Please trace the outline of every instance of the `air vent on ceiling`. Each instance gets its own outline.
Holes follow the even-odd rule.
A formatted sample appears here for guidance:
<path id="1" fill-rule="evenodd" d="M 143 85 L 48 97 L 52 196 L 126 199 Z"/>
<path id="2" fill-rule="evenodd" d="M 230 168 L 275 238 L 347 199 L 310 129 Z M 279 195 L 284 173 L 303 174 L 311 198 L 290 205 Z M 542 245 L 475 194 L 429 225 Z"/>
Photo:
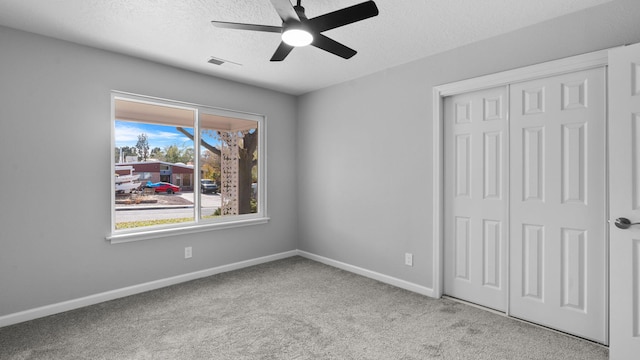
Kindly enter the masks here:
<path id="1" fill-rule="evenodd" d="M 210 57 L 209 61 L 207 62 L 215 65 L 219 65 L 219 66 L 227 63 L 230 64 L 241 66 L 241 64 L 226 60 L 219 58 L 214 57 Z"/>

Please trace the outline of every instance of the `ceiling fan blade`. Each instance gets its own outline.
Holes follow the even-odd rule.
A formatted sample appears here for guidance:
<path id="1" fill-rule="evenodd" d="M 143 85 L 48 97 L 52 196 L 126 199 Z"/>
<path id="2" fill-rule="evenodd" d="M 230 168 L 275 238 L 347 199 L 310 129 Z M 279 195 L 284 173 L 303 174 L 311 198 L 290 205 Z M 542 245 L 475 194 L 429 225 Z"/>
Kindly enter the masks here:
<path id="1" fill-rule="evenodd" d="M 255 31 L 268 32 L 281 33 L 282 27 L 273 26 L 265 25 L 252 24 L 238 23 L 227 22 L 217 21 L 211 21 L 212 24 L 217 27 L 224 28 L 246 30 Z"/>
<path id="2" fill-rule="evenodd" d="M 271 61 L 273 62 L 278 61 L 283 61 L 293 49 L 293 46 L 291 46 L 283 42 L 282 41 L 274 54 L 270 60 Z"/>
<path id="3" fill-rule="evenodd" d="M 315 32 L 322 32 L 359 21 L 372 17 L 377 16 L 379 13 L 378 9 L 374 1 L 368 1 L 326 14 L 310 19 L 306 22 Z"/>
<path id="4" fill-rule="evenodd" d="M 354 56 L 358 52 L 344 45 L 321 34 L 314 34 L 314 39 L 311 45 L 319 48 L 343 58 L 348 59 Z"/>
<path id="5" fill-rule="evenodd" d="M 299 22 L 300 20 L 295 10 L 289 0 L 270 0 L 276 11 L 284 23 L 288 23 L 292 21 L 296 21 Z"/>

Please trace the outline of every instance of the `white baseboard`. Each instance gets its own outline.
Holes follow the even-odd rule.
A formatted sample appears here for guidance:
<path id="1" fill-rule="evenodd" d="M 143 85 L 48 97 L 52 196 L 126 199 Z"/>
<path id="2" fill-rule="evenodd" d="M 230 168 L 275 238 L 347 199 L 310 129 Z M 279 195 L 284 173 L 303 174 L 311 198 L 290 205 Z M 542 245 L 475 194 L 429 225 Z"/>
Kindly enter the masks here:
<path id="1" fill-rule="evenodd" d="M 435 297 L 433 289 L 376 272 L 338 261 L 300 250 L 298 250 L 298 255 L 334 267 L 363 276 L 394 286 L 430 297 Z"/>
<path id="2" fill-rule="evenodd" d="M 0 327 L 6 326 L 43 317 L 100 303 L 152 290 L 217 274 L 240 269 L 256 265 L 286 258 L 298 255 L 298 250 L 293 250 L 286 252 L 262 257 L 239 262 L 167 278 L 105 292 L 36 308 L 16 313 L 0 316 Z"/>
<path id="3" fill-rule="evenodd" d="M 161 288 L 205 277 L 290 257 L 298 255 L 309 259 L 394 286 L 424 295 L 434 297 L 433 289 L 369 270 L 300 250 L 293 250 L 285 252 L 230 264 L 194 272 L 109 291 L 80 298 L 44 306 L 16 313 L 0 316 L 0 327 L 11 325 L 100 303 Z"/>

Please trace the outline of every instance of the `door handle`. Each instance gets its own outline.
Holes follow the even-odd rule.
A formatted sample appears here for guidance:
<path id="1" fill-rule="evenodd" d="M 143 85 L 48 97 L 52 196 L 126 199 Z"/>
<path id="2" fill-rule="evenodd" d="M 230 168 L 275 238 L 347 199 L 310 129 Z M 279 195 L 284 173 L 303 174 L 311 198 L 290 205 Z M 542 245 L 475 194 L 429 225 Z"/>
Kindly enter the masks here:
<path id="1" fill-rule="evenodd" d="M 618 217 L 615 221 L 615 226 L 621 229 L 627 229 L 633 225 L 639 225 L 640 223 L 636 222 L 637 223 L 630 223 L 632 222 L 628 219 L 623 217 L 619 218 Z"/>

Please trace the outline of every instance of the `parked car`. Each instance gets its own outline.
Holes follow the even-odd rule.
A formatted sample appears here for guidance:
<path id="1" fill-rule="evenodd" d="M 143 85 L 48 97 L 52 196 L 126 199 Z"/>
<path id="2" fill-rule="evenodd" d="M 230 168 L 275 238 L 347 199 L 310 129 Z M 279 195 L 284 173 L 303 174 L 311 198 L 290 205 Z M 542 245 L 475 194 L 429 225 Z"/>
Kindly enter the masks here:
<path id="1" fill-rule="evenodd" d="M 145 186 L 145 187 L 154 189 L 156 193 L 163 192 L 167 192 L 165 193 L 170 194 L 175 193 L 180 191 L 179 187 L 170 183 L 164 182 L 159 182 L 155 183 L 147 182 Z"/>
<path id="2" fill-rule="evenodd" d="M 201 179 L 201 192 L 204 193 L 212 193 L 214 194 L 219 192 L 218 187 L 216 183 L 212 180 L 208 179 Z"/>

